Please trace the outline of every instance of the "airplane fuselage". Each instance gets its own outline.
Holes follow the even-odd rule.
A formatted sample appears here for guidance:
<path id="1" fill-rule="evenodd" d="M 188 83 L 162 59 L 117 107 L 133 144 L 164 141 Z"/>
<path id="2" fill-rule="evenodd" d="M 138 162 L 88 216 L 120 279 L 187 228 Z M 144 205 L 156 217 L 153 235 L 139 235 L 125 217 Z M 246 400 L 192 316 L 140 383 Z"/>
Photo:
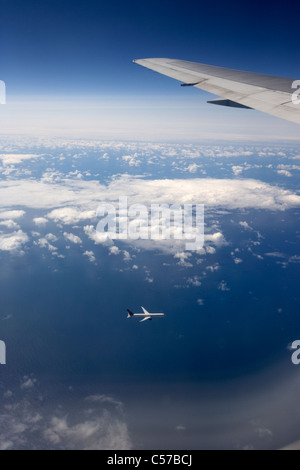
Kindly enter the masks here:
<path id="1" fill-rule="evenodd" d="M 152 313 L 148 315 L 147 315 L 140 313 L 141 314 L 137 313 L 138 314 L 134 314 L 133 317 L 141 317 L 143 318 L 148 316 L 153 317 L 163 317 L 167 316 L 163 313 Z"/>

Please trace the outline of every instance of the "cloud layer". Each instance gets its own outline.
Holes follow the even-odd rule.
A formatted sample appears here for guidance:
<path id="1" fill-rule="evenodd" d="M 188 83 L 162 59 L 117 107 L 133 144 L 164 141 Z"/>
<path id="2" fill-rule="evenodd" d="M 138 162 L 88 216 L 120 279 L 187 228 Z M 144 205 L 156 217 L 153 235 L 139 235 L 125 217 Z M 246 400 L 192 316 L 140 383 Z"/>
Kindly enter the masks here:
<path id="1" fill-rule="evenodd" d="M 76 222 L 93 217 L 98 205 L 104 202 L 117 202 L 120 196 L 128 196 L 131 204 L 135 203 L 146 204 L 152 203 L 183 204 L 205 204 L 207 208 L 241 209 L 254 209 L 283 210 L 300 207 L 300 196 L 293 192 L 261 181 L 250 179 L 233 180 L 229 179 L 214 179 L 210 178 L 150 180 L 127 175 L 123 175 L 111 181 L 107 186 L 95 181 L 85 181 L 70 179 L 65 179 L 58 183 L 52 183 L 26 179 L 15 181 L 0 181 L 0 208 L 10 202 L 10 207 L 23 207 L 48 210 L 54 210 L 48 215 L 54 220 L 69 223 Z"/>
<path id="2" fill-rule="evenodd" d="M 69 398 L 63 406 L 57 407 L 54 403 L 52 410 L 50 402 L 45 406 L 44 397 L 40 394 L 39 385 L 34 377 L 25 376 L 21 381 L 20 388 L 22 396 L 18 400 L 16 397 L 17 393 L 9 390 L 4 393 L 0 416 L 0 450 L 22 450 L 33 449 L 48 450 L 130 450 L 132 445 L 127 426 L 124 420 L 122 403 L 112 397 L 104 395 L 97 395 L 74 399 L 70 391 Z"/>

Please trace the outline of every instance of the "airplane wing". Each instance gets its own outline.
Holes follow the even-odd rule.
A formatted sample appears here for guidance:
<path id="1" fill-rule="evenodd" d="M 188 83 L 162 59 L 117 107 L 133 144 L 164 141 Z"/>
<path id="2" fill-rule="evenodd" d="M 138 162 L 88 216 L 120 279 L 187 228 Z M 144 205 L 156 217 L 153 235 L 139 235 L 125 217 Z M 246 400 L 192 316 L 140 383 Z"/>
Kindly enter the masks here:
<path id="1" fill-rule="evenodd" d="M 300 105 L 293 102 L 292 97 L 294 93 L 299 96 L 299 92 L 294 90 L 300 86 L 295 86 L 296 80 L 288 78 L 284 78 L 236 70 L 186 61 L 160 58 L 148 59 L 134 60 L 134 62 L 145 67 L 183 82 L 182 86 L 193 86 L 214 94 L 219 96 L 223 99 L 209 101 L 209 103 L 232 107 L 251 108 L 300 124 Z"/>
<path id="2" fill-rule="evenodd" d="M 143 307 L 141 307 L 145 315 L 150 315 L 148 311 Z"/>
<path id="3" fill-rule="evenodd" d="M 148 316 L 144 318 L 139 322 L 143 322 L 148 320 L 152 320 L 151 316 Z"/>

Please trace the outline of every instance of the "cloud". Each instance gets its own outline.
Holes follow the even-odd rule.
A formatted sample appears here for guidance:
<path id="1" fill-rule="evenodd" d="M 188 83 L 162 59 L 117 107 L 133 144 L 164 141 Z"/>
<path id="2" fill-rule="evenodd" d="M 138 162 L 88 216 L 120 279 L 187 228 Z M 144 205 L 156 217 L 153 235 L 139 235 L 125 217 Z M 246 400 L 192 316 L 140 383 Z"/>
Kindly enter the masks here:
<path id="1" fill-rule="evenodd" d="M 49 217 L 57 222 L 68 224 L 94 218 L 99 204 L 104 202 L 117 203 L 120 196 L 128 195 L 130 204 L 137 203 L 149 205 L 149 202 L 163 204 L 205 204 L 206 208 L 241 209 L 262 209 L 280 211 L 293 208 L 300 207 L 300 197 L 291 191 L 256 180 L 246 179 L 238 180 L 209 178 L 148 180 L 128 175 L 123 175 L 114 179 L 107 185 L 103 185 L 96 181 L 84 181 L 75 179 L 66 179 L 60 182 L 50 183 L 27 179 L 0 181 L 0 207 L 6 201 L 10 201 L 11 206 L 18 206 L 39 209 L 51 210 Z"/>
<path id="2" fill-rule="evenodd" d="M 3 164 L 4 165 L 15 164 L 19 164 L 23 162 L 23 161 L 35 159 L 40 157 L 42 155 L 30 154 L 0 154 L 0 160 L 2 160 Z"/>
<path id="3" fill-rule="evenodd" d="M 240 223 L 239 221 L 239 225 L 243 228 L 247 230 L 253 231 L 252 227 L 248 224 L 249 223 L 245 221 L 241 221 Z"/>
<path id="4" fill-rule="evenodd" d="M 29 240 L 28 235 L 21 230 L 19 230 L 9 234 L 1 234 L 0 232 L 0 250 L 3 251 L 16 252 L 20 252 L 22 248 Z"/>
<path id="5" fill-rule="evenodd" d="M 78 449 L 87 450 L 127 450 L 131 448 L 127 427 L 125 423 L 111 417 L 108 413 L 104 413 L 102 417 L 95 418 L 74 424 L 66 417 L 53 417 L 50 422 L 47 429 L 43 432 L 44 439 L 57 448 L 74 450 Z"/>
<path id="6" fill-rule="evenodd" d="M 65 207 L 67 208 L 58 209 L 54 210 L 48 214 L 48 217 L 56 222 L 61 222 L 65 224 L 70 224 L 77 223 L 84 220 L 91 219 L 95 218 L 96 215 L 95 210 L 89 211 L 80 211 L 79 209 L 75 208 Z"/>
<path id="7" fill-rule="evenodd" d="M 269 257 L 278 258 L 286 259 L 284 258 L 286 258 L 285 254 L 284 254 L 280 252 L 272 252 L 264 254 Z"/>
<path id="8" fill-rule="evenodd" d="M 260 427 L 256 429 L 256 432 L 259 438 L 264 439 L 272 439 L 273 435 L 272 431 L 271 430 L 267 428 Z"/>
<path id="9" fill-rule="evenodd" d="M 225 292 L 226 292 L 230 291 L 230 287 L 229 289 L 227 283 L 223 280 L 218 286 L 218 290 Z"/>
<path id="10" fill-rule="evenodd" d="M 229 245 L 228 244 L 224 236 L 221 232 L 215 232 L 217 233 L 210 234 L 206 234 L 205 237 L 205 242 L 206 244 L 211 243 L 217 247 L 219 248 L 225 246 Z"/>
<path id="11" fill-rule="evenodd" d="M 128 156 L 124 156 L 123 155 L 122 160 L 126 162 L 132 167 L 137 167 L 141 164 L 141 160 L 138 159 L 138 155 L 136 152 L 133 156 L 129 155 Z"/>
<path id="12" fill-rule="evenodd" d="M 43 226 L 47 224 L 49 222 L 47 218 L 43 217 L 37 217 L 39 218 L 34 218 L 33 221 L 35 224 L 35 225 L 39 226 Z"/>
<path id="13" fill-rule="evenodd" d="M 81 238 L 71 233 L 68 233 L 64 232 L 64 236 L 66 240 L 74 244 L 82 244 L 82 242 Z"/>
<path id="14" fill-rule="evenodd" d="M 26 213 L 24 210 L 10 210 L 8 211 L 1 211 L 0 214 L 0 220 L 7 219 L 14 219 L 12 220 L 18 219 L 23 217 Z"/>
<path id="15" fill-rule="evenodd" d="M 191 253 L 187 252 L 179 252 L 181 253 L 176 253 L 174 256 L 174 258 L 179 260 L 177 264 L 180 266 L 185 267 L 190 267 L 194 266 L 187 260 L 191 257 Z"/>
<path id="16" fill-rule="evenodd" d="M 191 164 L 185 169 L 190 173 L 193 174 L 197 173 L 199 167 L 200 166 L 195 163 Z"/>
<path id="17" fill-rule="evenodd" d="M 54 234 L 50 233 L 48 233 L 45 237 L 47 241 L 51 242 L 55 242 L 58 241 L 57 235 L 56 237 Z"/>
<path id="18" fill-rule="evenodd" d="M 85 398 L 85 401 L 95 403 L 106 403 L 111 404 L 117 407 L 118 408 L 122 409 L 123 405 L 123 403 L 110 396 L 102 394 L 98 395 L 92 395 Z"/>
<path id="19" fill-rule="evenodd" d="M 216 272 L 220 270 L 220 266 L 219 263 L 215 263 L 217 264 L 210 266 L 206 266 L 205 270 L 214 273 L 212 272 Z"/>
<path id="20" fill-rule="evenodd" d="M 113 246 L 109 248 L 109 253 L 112 255 L 119 255 L 120 253 L 120 251 L 118 247 L 117 246 Z"/>
<path id="21" fill-rule="evenodd" d="M 91 263 L 95 263 L 96 262 L 96 258 L 93 251 L 86 251 L 83 253 L 85 257 L 86 255 Z"/>
<path id="22" fill-rule="evenodd" d="M 292 173 L 290 171 L 286 170 L 278 170 L 277 172 L 279 175 L 289 177 L 289 178 L 292 177 Z"/>
<path id="23" fill-rule="evenodd" d="M 189 278 L 187 281 L 187 285 L 188 284 L 194 287 L 200 287 L 202 285 L 201 280 L 202 279 L 198 276 L 194 276 L 193 278 Z"/>
<path id="24" fill-rule="evenodd" d="M 107 243 L 109 247 L 113 244 L 109 237 L 96 231 L 96 225 L 99 220 L 96 215 L 99 204 L 113 204 L 117 209 L 120 196 L 127 196 L 129 206 L 135 203 L 144 204 L 150 209 L 149 204 L 177 204 L 181 206 L 185 204 L 204 204 L 208 213 L 213 210 L 260 209 L 280 211 L 300 206 L 300 196 L 294 192 L 256 180 L 246 179 L 241 180 L 204 178 L 182 179 L 159 179 L 153 180 L 127 175 L 120 175 L 115 177 L 107 184 L 101 184 L 97 181 L 92 180 L 86 181 L 76 178 L 66 178 L 62 175 L 50 182 L 42 180 L 24 179 L 0 181 L 0 218 L 12 229 L 17 233 L 18 226 L 13 226 L 14 217 L 19 217 L 24 215 L 26 209 L 45 212 L 32 220 L 37 226 L 44 226 L 49 220 L 61 225 L 73 225 L 85 222 L 84 231 L 88 238 L 96 244 Z M 135 246 L 141 249 L 158 249 L 162 252 L 176 254 L 185 252 L 185 241 L 163 240 L 158 243 L 150 240 L 142 240 L 134 241 Z M 205 234 L 205 248 L 198 253 L 215 255 L 216 249 L 227 245 L 227 240 L 218 228 L 214 232 Z M 4 201 L 9 201 L 12 206 L 25 208 L 22 211 L 8 211 Z M 181 256 L 178 263 L 186 268 L 191 266 L 190 260 Z M 68 241 L 79 244 L 80 238 L 75 235 Z M 130 239 L 123 243 L 132 244 Z M 13 217 L 7 217 L 10 212 Z M 247 229 L 245 221 L 243 227 Z M 148 225 L 144 228 L 148 232 Z M 69 233 L 68 229 L 63 233 Z"/>
<path id="25" fill-rule="evenodd" d="M 132 260 L 131 254 L 127 251 L 125 249 L 123 252 L 124 257 L 124 261 L 128 262 Z"/>
<path id="26" fill-rule="evenodd" d="M 291 171 L 293 170 L 300 171 L 300 166 L 298 165 L 287 165 L 281 164 L 277 166 L 277 169 L 280 170 L 286 170 Z"/>
<path id="27" fill-rule="evenodd" d="M 177 432 L 185 432 L 187 428 L 185 427 L 187 426 L 179 425 L 177 426 L 175 427 L 177 428 L 175 428 Z"/>
<path id="28" fill-rule="evenodd" d="M 39 246 L 39 247 L 48 249 L 50 252 L 55 253 L 57 252 L 57 248 L 53 245 L 45 238 L 41 238 L 36 242 L 34 242 L 34 244 Z"/>
<path id="29" fill-rule="evenodd" d="M 243 173 L 244 169 L 244 167 L 240 166 L 234 166 L 233 165 L 232 170 L 235 176 L 239 176 Z"/>
<path id="30" fill-rule="evenodd" d="M 107 233 L 103 234 L 95 230 L 95 227 L 92 225 L 86 225 L 88 226 L 84 226 L 84 231 L 90 240 L 94 241 L 95 244 L 102 244 L 108 241 L 109 239 L 109 237 Z"/>
<path id="31" fill-rule="evenodd" d="M 249 157 L 253 155 L 253 153 L 252 151 L 242 150 L 243 149 L 235 150 L 217 149 L 215 155 L 217 157 L 224 157 L 228 158 L 237 157 Z"/>
<path id="32" fill-rule="evenodd" d="M 46 400 L 47 406 L 43 405 L 44 397 L 35 391 L 35 382 L 32 386 L 33 378 L 24 377 L 24 382 L 27 386 L 21 387 L 25 397 L 16 402 L 12 394 L 8 394 L 4 397 L 5 403 L 0 412 L 0 450 L 44 450 L 48 449 L 57 450 L 129 450 L 133 447 L 130 438 L 127 425 L 124 420 L 122 410 L 122 403 L 108 396 L 102 395 L 91 397 L 87 399 L 66 400 L 66 396 L 59 399 L 65 402 L 59 406 Z"/>
<path id="33" fill-rule="evenodd" d="M 12 230 L 12 229 L 16 230 L 21 228 L 20 227 L 14 220 L 10 219 L 11 220 L 0 220 L 0 225 Z"/>
<path id="34" fill-rule="evenodd" d="M 20 386 L 21 390 L 28 390 L 34 388 L 37 383 L 37 381 L 35 378 L 27 376 L 24 376 L 22 380 L 22 382 Z"/>

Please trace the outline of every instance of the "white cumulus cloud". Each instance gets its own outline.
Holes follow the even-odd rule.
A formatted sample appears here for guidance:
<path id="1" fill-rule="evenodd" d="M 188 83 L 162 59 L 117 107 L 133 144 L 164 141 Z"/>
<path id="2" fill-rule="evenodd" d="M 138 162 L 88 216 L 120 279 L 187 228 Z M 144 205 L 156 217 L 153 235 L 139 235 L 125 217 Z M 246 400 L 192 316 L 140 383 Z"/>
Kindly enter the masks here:
<path id="1" fill-rule="evenodd" d="M 96 262 L 96 258 L 94 252 L 92 251 L 85 251 L 84 254 L 84 256 L 88 257 L 88 258 L 91 263 L 95 263 Z"/>
<path id="2" fill-rule="evenodd" d="M 40 155 L 34 154 L 0 154 L 0 160 L 2 160 L 3 164 L 4 165 L 15 164 L 19 164 L 24 161 L 29 160 L 35 159 L 40 157 Z"/>
<path id="3" fill-rule="evenodd" d="M 64 236 L 66 240 L 74 244 L 82 244 L 82 242 L 81 238 L 71 233 L 64 232 Z"/>
<path id="4" fill-rule="evenodd" d="M 3 251 L 15 252 L 19 252 L 22 248 L 29 240 L 29 239 L 28 235 L 21 230 L 19 230 L 9 234 L 0 234 L 0 250 Z"/>
<path id="5" fill-rule="evenodd" d="M 34 218 L 33 221 L 35 225 L 39 226 L 43 226 L 47 224 L 48 223 L 48 219 L 44 217 L 37 217 L 39 218 Z"/>
<path id="6" fill-rule="evenodd" d="M 21 218 L 25 215 L 26 212 L 23 210 L 11 210 L 7 211 L 0 211 L 0 220 L 7 219 L 13 219 L 13 220 Z"/>

